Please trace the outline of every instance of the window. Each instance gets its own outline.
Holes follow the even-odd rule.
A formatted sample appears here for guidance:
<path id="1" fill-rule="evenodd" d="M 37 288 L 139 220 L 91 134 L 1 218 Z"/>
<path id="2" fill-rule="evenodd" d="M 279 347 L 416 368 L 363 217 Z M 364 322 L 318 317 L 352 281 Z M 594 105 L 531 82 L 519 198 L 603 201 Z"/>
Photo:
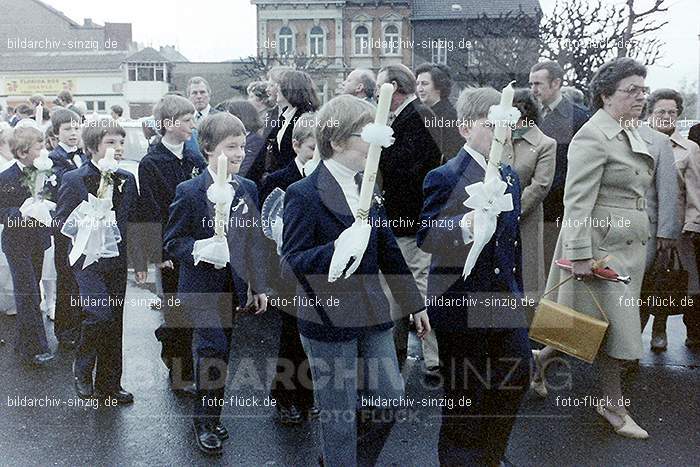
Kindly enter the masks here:
<path id="1" fill-rule="evenodd" d="M 85 101 L 87 109 L 90 112 L 98 111 L 100 112 L 104 112 L 106 108 L 106 102 L 102 100 L 97 101 L 93 101 L 89 100 Z"/>
<path id="2" fill-rule="evenodd" d="M 319 56 L 324 55 L 324 43 L 325 35 L 323 29 L 319 26 L 314 26 L 311 30 L 309 35 L 310 39 L 309 49 L 310 55 L 314 56 L 315 55 Z"/>
<path id="3" fill-rule="evenodd" d="M 294 38 L 293 32 L 290 27 L 285 26 L 280 29 L 279 36 L 279 51 L 280 55 L 288 55 L 293 54 L 294 48 L 293 42 Z"/>
<path id="4" fill-rule="evenodd" d="M 165 81 L 165 63 L 128 63 L 128 77 L 129 81 Z"/>
<path id="5" fill-rule="evenodd" d="M 355 28 L 354 41 L 354 51 L 355 55 L 369 55 L 369 32 L 367 26 L 362 25 Z"/>
<path id="6" fill-rule="evenodd" d="M 390 25 L 385 28 L 384 33 L 384 53 L 389 55 L 394 55 L 399 54 L 399 48 L 400 42 L 399 31 L 396 25 Z"/>
<path id="7" fill-rule="evenodd" d="M 431 62 L 434 64 L 441 64 L 445 65 L 447 62 L 447 52 L 446 43 L 443 39 L 435 42 L 437 43 L 432 47 L 432 57 Z"/>

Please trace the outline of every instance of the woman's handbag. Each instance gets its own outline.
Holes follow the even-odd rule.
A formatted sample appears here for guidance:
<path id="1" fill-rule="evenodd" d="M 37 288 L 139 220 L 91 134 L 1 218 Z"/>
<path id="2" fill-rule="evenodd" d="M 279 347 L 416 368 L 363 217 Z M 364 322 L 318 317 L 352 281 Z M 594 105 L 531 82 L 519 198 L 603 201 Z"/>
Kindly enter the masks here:
<path id="1" fill-rule="evenodd" d="M 666 316 L 684 313 L 683 301 L 688 295 L 688 271 L 683 268 L 679 252 L 676 248 L 671 248 L 667 255 L 657 253 L 651 266 L 645 274 L 641 290 L 641 302 L 640 311 L 652 314 L 656 316 L 662 315 Z"/>
<path id="2" fill-rule="evenodd" d="M 582 282 L 590 294 L 603 319 L 599 319 L 575 310 L 565 305 L 557 303 L 544 297 L 574 277 L 573 274 L 544 293 L 543 298 L 541 298 L 530 327 L 529 335 L 530 339 L 553 348 L 588 363 L 593 363 L 609 325 L 609 321 L 606 314 L 586 283 Z"/>

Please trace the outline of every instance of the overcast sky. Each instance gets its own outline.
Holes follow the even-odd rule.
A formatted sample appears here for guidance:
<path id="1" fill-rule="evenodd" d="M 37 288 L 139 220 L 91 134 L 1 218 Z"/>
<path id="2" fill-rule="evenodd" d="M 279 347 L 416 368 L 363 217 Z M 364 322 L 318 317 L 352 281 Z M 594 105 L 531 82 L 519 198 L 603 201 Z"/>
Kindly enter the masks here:
<path id="1" fill-rule="evenodd" d="M 239 58 L 254 54 L 256 49 L 256 12 L 249 0 L 121 0 L 117 2 L 97 2 L 93 0 L 43 0 L 81 24 L 84 18 L 90 18 L 97 23 L 112 22 L 130 22 L 133 26 L 133 39 L 139 42 L 156 47 L 162 45 L 175 45 L 190 61 L 218 61 Z M 663 66 L 653 66 L 646 81 L 653 88 L 665 86 L 677 87 L 684 78 L 689 84 L 698 80 L 698 61 L 700 47 L 698 42 L 700 10 L 700 0 L 666 0 L 670 7 L 667 17 L 669 24 L 659 32 L 666 44 Z M 557 0 L 539 0 L 546 13 L 553 8 Z M 650 4 L 653 0 L 638 0 L 641 7 Z M 603 0 L 618 3 L 624 0 Z"/>

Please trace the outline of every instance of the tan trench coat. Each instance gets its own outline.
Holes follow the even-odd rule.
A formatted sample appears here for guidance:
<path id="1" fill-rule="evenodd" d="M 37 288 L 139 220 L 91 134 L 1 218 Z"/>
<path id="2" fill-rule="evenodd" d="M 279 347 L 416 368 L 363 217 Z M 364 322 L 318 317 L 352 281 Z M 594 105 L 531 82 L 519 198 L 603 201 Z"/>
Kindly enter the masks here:
<path id="1" fill-rule="evenodd" d="M 552 183 L 555 171 L 556 157 L 556 141 L 543 133 L 536 125 L 524 134 L 522 139 L 518 139 L 512 142 L 512 147 L 507 145 L 505 158 L 518 175 L 522 192 L 521 199 L 521 214 L 520 227 L 522 250 L 522 265 L 524 290 L 527 296 L 538 299 L 544 291 L 546 272 L 544 261 L 543 230 L 543 208 L 542 203 Z"/>
<path id="2" fill-rule="evenodd" d="M 572 279 L 552 293 L 550 297 L 581 312 L 601 317 L 585 285 L 588 285 L 606 312 L 610 323 L 602 349 L 614 359 L 636 359 L 642 355 L 642 346 L 638 300 L 645 267 L 646 245 L 650 237 L 648 217 L 645 208 L 645 194 L 653 178 L 655 161 L 637 130 L 624 130 L 617 121 L 601 108 L 574 137 L 568 151 L 568 168 L 564 198 L 565 214 L 554 257 L 575 260 L 610 257 L 608 265 L 621 274 L 632 277 L 629 285 L 593 279 L 580 282 Z M 552 264 L 547 283 L 548 290 L 572 274 Z"/>

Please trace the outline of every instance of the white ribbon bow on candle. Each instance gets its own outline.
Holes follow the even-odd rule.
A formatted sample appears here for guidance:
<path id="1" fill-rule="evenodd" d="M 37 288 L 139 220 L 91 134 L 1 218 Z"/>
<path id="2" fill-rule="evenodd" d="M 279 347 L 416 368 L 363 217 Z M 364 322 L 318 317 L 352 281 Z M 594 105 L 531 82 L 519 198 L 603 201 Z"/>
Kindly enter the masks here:
<path id="1" fill-rule="evenodd" d="M 220 269 L 226 266 L 230 260 L 229 246 L 225 235 L 229 216 L 228 208 L 234 199 L 234 190 L 227 180 L 227 174 L 228 158 L 222 153 L 217 160 L 217 172 L 215 181 L 207 190 L 207 198 L 215 205 L 215 234 L 211 238 L 194 241 L 192 254 L 195 266 L 201 261 L 214 265 L 215 269 Z M 244 211 L 247 211 L 247 207 L 244 203 Z M 235 209 L 239 208 L 240 204 Z"/>
<path id="2" fill-rule="evenodd" d="M 362 181 L 359 204 L 354 223 L 342 232 L 335 242 L 335 248 L 329 270 L 328 281 L 333 282 L 342 276 L 347 278 L 356 271 L 366 250 L 371 232 L 371 227 L 368 222 L 371 203 L 382 147 L 387 147 L 394 143 L 393 130 L 387 124 L 390 105 L 393 92 L 393 85 L 385 82 L 380 89 L 378 104 L 374 122 L 365 126 L 361 134 L 362 139 L 370 144 Z"/>
<path id="3" fill-rule="evenodd" d="M 513 203 L 511 193 L 506 194 L 507 184 L 501 180 L 499 170 L 505 142 L 509 127 L 515 124 L 520 117 L 520 111 L 512 106 L 514 91 L 511 82 L 503 89 L 499 105 L 491 106 L 487 119 L 495 125 L 493 140 L 489 154 L 489 158 L 484 180 L 470 185 L 465 188 L 469 198 L 462 204 L 474 210 L 474 217 L 472 226 L 473 236 L 473 241 L 463 268 L 463 280 L 469 276 L 483 248 L 491 239 L 496 229 L 498 214 L 513 210 Z"/>
<path id="4" fill-rule="evenodd" d="M 56 204 L 43 198 L 44 185 L 48 182 L 55 186 L 56 184 L 56 176 L 50 172 L 53 166 L 53 162 L 48 156 L 48 150 L 42 149 L 39 157 L 34 160 L 33 164 L 36 169 L 35 180 L 31 197 L 25 200 L 20 209 L 21 214 L 25 217 L 34 219 L 48 227 L 52 227 L 52 217 L 50 212 L 56 208 Z"/>
<path id="5" fill-rule="evenodd" d="M 98 198 L 88 193 L 88 199 L 77 206 L 69 216 L 63 226 L 61 233 L 72 239 L 72 248 L 69 254 L 69 262 L 72 267 L 81 256 L 85 255 L 83 269 L 102 258 L 110 258 L 119 256 L 118 245 L 122 239 L 117 225 L 115 213 L 112 209 L 112 200 Z"/>

